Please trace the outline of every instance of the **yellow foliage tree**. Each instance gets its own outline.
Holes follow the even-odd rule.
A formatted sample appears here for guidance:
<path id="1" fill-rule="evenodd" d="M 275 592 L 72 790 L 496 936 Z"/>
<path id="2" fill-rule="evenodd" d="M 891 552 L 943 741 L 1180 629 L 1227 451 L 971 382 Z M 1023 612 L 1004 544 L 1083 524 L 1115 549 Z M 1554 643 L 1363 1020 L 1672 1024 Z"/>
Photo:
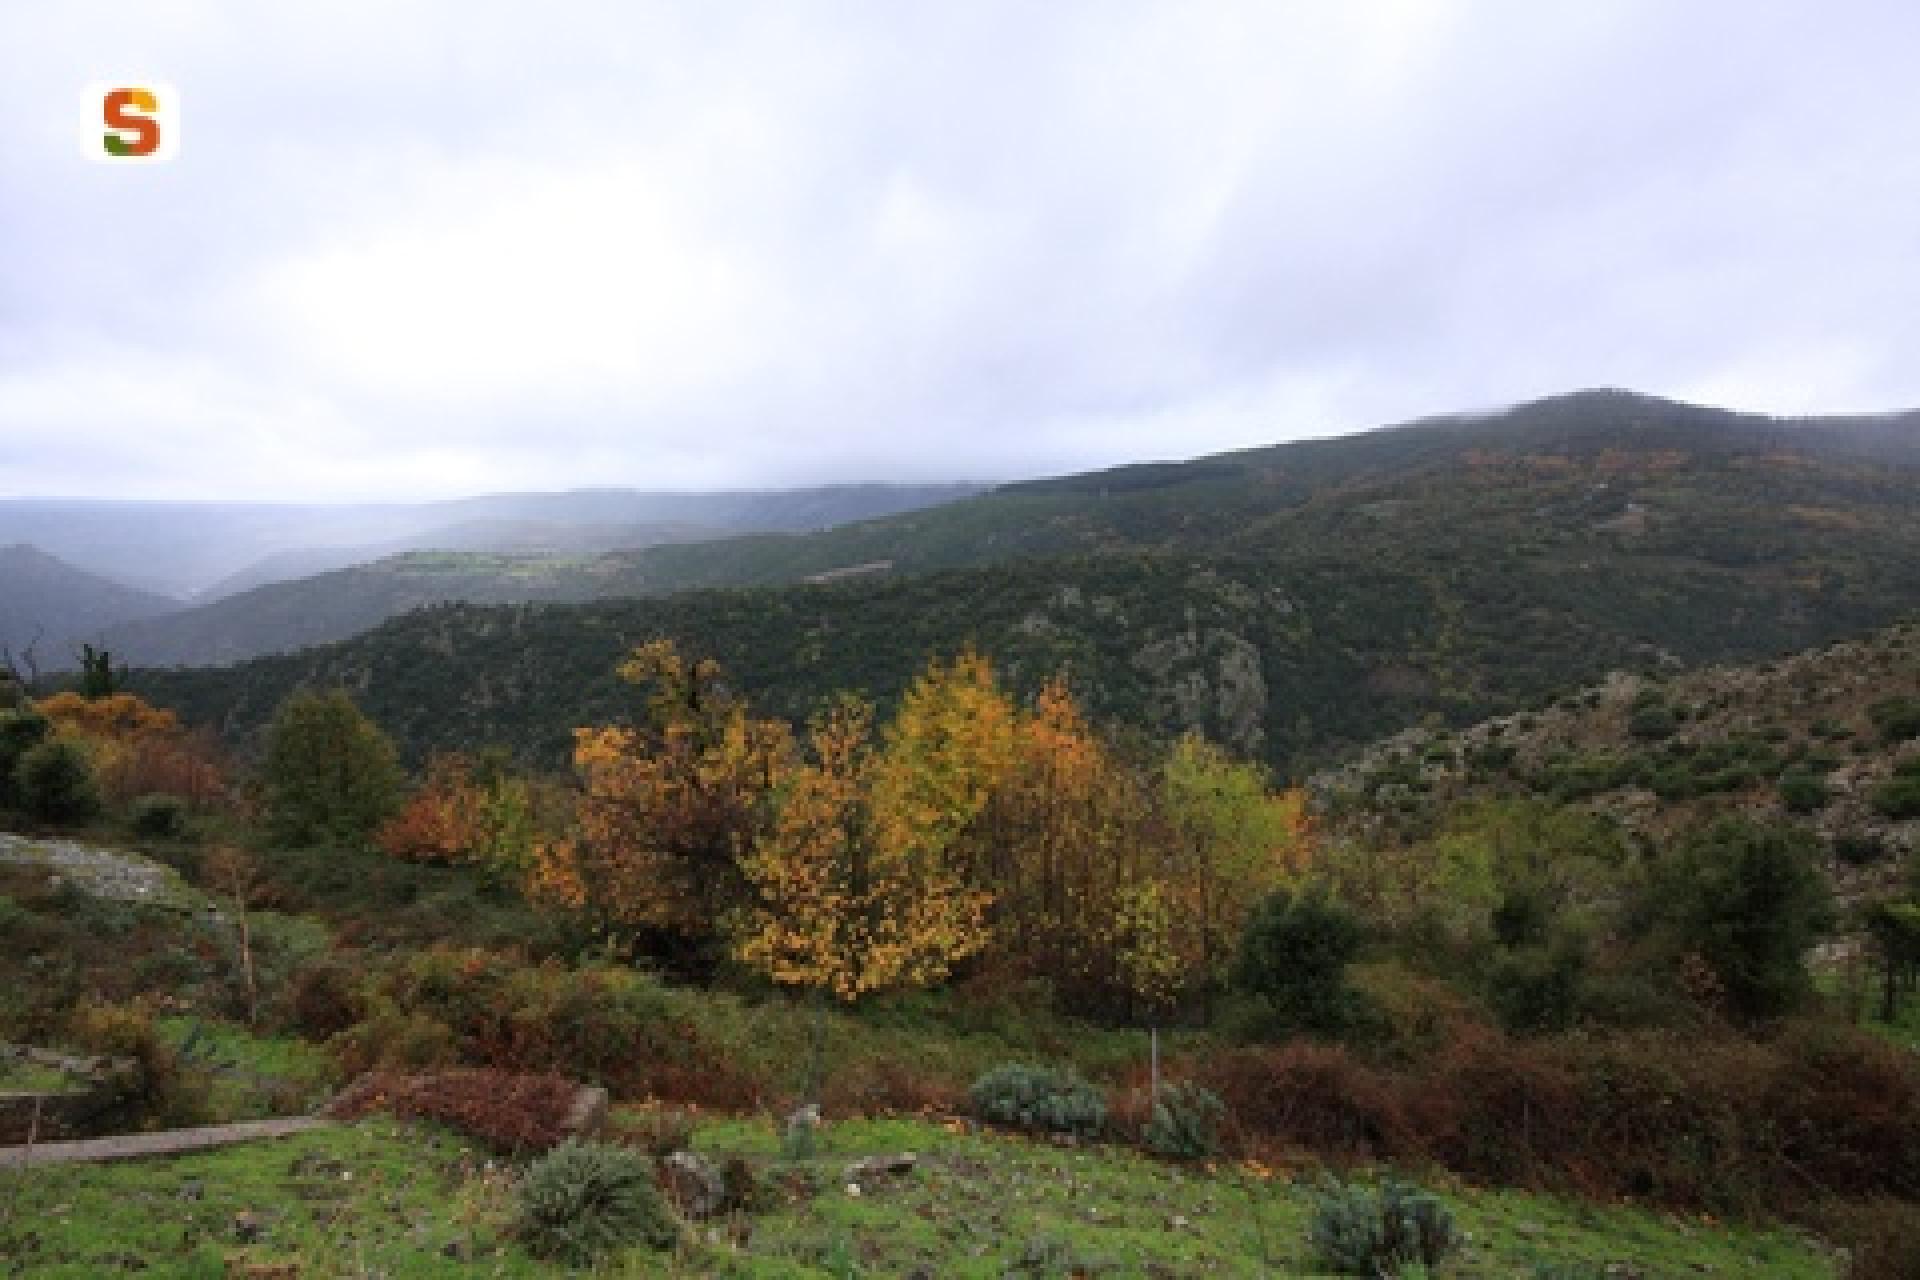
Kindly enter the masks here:
<path id="1" fill-rule="evenodd" d="M 688 664 L 667 640 L 640 646 L 619 670 L 625 680 L 650 687 L 646 728 L 605 727 L 577 729 L 574 762 L 584 785 L 567 835 L 538 843 L 534 851 L 529 885 L 536 896 L 593 914 L 605 925 L 637 933 L 668 961 L 698 967 L 710 962 L 728 919 L 748 898 L 740 865 L 769 822 L 773 791 L 791 764 L 791 733 L 782 722 L 755 719 L 725 685 L 718 665 L 706 659 Z"/>
<path id="2" fill-rule="evenodd" d="M 1272 793 L 1260 766 L 1235 760 L 1197 734 L 1189 733 L 1174 743 L 1161 768 L 1159 801 L 1167 830 L 1159 845 L 1166 858 L 1160 873 L 1178 907 L 1177 945 L 1192 981 L 1205 992 L 1223 983 L 1252 908 L 1278 887 L 1298 883 L 1309 865 L 1309 832 L 1303 796 L 1299 791 Z"/>
<path id="3" fill-rule="evenodd" d="M 783 985 L 812 989 L 850 1003 L 870 993 L 937 982 L 988 942 L 985 916 L 989 895 L 968 885 L 958 871 L 924 842 L 928 832 L 953 826 L 953 811 L 915 811 L 911 822 L 882 810 L 878 800 L 887 787 L 918 793 L 898 777 L 905 764 L 876 755 L 870 747 L 872 709 L 859 698 L 846 695 L 815 720 L 810 733 L 813 761 L 795 770 L 783 788 L 772 828 L 745 865 L 758 898 L 738 938 L 737 955 Z M 929 772 L 944 774 L 953 761 L 937 752 L 918 761 Z M 890 748 L 902 740 L 898 720 L 889 736 Z"/>

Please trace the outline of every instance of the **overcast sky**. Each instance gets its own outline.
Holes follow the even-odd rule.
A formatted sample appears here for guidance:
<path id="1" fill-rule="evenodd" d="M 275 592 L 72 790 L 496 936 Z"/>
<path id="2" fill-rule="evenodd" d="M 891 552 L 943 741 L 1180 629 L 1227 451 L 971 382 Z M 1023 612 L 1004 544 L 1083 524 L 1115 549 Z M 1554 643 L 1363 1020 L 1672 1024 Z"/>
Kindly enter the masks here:
<path id="1" fill-rule="evenodd" d="M 0 496 L 397 497 L 591 485 L 705 489 L 864 479 L 988 481 L 1258 444 L 1605 384 L 1778 413 L 1920 406 L 1920 7 L 1910 3 L 1432 2 L 734 3 L 193 3 L 0 0 Z M 104 78 L 171 82 L 181 95 L 180 156 L 165 165 L 104 164 L 83 156 L 84 86 Z"/>

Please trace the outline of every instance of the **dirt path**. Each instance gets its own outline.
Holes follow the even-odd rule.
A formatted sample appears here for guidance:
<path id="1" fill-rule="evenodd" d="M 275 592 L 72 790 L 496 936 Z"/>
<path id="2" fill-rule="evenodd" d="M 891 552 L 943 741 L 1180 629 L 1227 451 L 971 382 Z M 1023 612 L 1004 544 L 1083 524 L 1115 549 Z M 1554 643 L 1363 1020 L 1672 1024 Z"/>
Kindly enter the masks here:
<path id="1" fill-rule="evenodd" d="M 79 1162 L 98 1162 L 154 1156 L 167 1156 L 301 1133 L 331 1125 L 335 1122 L 323 1116 L 300 1116 L 259 1121 L 81 1140 L 39 1143 L 33 1146 L 0 1147 L 0 1170 Z"/>

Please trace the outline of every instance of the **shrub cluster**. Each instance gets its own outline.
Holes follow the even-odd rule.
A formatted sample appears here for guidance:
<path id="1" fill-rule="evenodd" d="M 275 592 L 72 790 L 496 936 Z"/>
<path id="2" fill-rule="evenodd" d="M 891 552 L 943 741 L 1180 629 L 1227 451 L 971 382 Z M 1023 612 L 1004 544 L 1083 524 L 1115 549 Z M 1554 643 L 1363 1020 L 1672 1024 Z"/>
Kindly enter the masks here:
<path id="1" fill-rule="evenodd" d="M 378 1110 L 385 1110 L 404 1120 L 423 1119 L 439 1122 L 470 1136 L 498 1152 L 513 1155 L 550 1150 L 569 1136 L 565 1124 L 580 1085 L 556 1074 L 523 1074 L 484 1069 L 449 1069 L 411 1077 L 383 1071 L 366 1075 L 333 1104 L 332 1112 L 348 1120 Z"/>
<path id="2" fill-rule="evenodd" d="M 1892 777 L 1874 788 L 1870 796 L 1873 807 L 1884 816 L 1897 821 L 1920 817 L 1920 754 L 1909 758 L 1896 767 Z"/>
<path id="3" fill-rule="evenodd" d="M 205 1073 L 187 1065 L 161 1035 L 149 1006 L 138 1002 L 115 1004 L 87 1001 L 76 1007 L 67 1025 L 67 1039 L 86 1051 L 107 1057 L 130 1059 L 135 1064 L 132 1077 L 124 1081 L 125 1090 L 109 1113 L 95 1119 L 109 1132 L 131 1129 L 166 1129 L 206 1123 L 211 1115 L 211 1082 Z"/>
<path id="4" fill-rule="evenodd" d="M 1407 1266 L 1436 1267 L 1463 1241 L 1449 1210 L 1438 1198 L 1422 1190 L 1388 1179 L 1376 1191 L 1363 1185 L 1331 1180 L 1317 1193 L 1308 1235 L 1314 1254 L 1324 1267 L 1337 1274 L 1371 1277 L 1399 1275 Z"/>
<path id="5" fill-rule="evenodd" d="M 1241 1048 L 1189 1064 L 1191 1074 L 1219 1094 L 1235 1119 L 1232 1135 L 1244 1149 L 1286 1145 L 1357 1160 L 1434 1161 L 1468 1176 L 1607 1197 L 1628 1196 L 1676 1206 L 1736 1210 L 1796 1208 L 1811 1190 L 1842 1196 L 1912 1196 L 1920 1191 L 1920 1068 L 1903 1050 L 1842 1026 L 1798 1022 L 1767 1041 L 1648 1032 L 1516 1041 L 1484 1028 L 1421 1064 L 1396 1068 L 1367 1064 L 1346 1048 L 1298 1042 L 1271 1049 Z"/>
<path id="6" fill-rule="evenodd" d="M 969 1100 L 974 1116 L 991 1123 L 1030 1132 L 1058 1133 L 1080 1137 L 1097 1137 L 1106 1123 L 1106 1105 L 1101 1092 L 1072 1071 L 1010 1062 L 994 1068 L 979 1077 L 969 1089 Z"/>
<path id="7" fill-rule="evenodd" d="M 386 1067 L 408 1070 L 463 1064 L 523 1073 L 565 1072 L 604 1085 L 623 1098 L 647 1096 L 737 1107 L 754 1106 L 761 1091 L 702 1040 L 697 1027 L 675 1013 L 668 995 L 656 981 L 627 967 L 568 968 L 556 962 L 528 964 L 512 954 L 440 947 L 399 958 L 361 983 L 353 998 L 360 1016 L 332 1041 L 350 1072 Z M 316 975 L 308 996 L 318 1015 L 334 1016 L 340 1007 Z"/>

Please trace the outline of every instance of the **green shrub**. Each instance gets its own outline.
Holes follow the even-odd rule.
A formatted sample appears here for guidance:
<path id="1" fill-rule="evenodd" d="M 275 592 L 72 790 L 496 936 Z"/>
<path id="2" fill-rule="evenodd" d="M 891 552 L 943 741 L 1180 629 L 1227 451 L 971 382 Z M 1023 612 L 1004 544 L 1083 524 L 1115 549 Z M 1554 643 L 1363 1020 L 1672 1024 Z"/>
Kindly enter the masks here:
<path id="1" fill-rule="evenodd" d="M 1897 743 L 1920 736 L 1920 699 L 1909 695 L 1900 695 L 1878 701 L 1870 706 L 1868 712 L 1869 717 L 1885 743 Z"/>
<path id="2" fill-rule="evenodd" d="M 1322 1265 L 1336 1274 L 1372 1277 L 1393 1276 L 1409 1266 L 1435 1267 L 1457 1248 L 1462 1239 L 1444 1202 L 1420 1189 L 1384 1179 L 1377 1193 L 1361 1184 L 1346 1184 L 1330 1179 L 1317 1194 L 1308 1236 L 1315 1256 Z"/>
<path id="3" fill-rule="evenodd" d="M 1358 1000 L 1345 981 L 1346 968 L 1357 955 L 1364 937 L 1358 919 L 1344 906 L 1318 890 L 1298 895 L 1281 890 L 1257 905 L 1245 928 L 1231 977 L 1235 986 L 1264 1005 L 1267 1033 L 1282 1035 L 1301 1031 L 1335 1036 L 1356 1021 Z"/>
<path id="4" fill-rule="evenodd" d="M 1520 1034 L 1539 1034 L 1569 1029 L 1579 1014 L 1585 955 L 1572 946 L 1527 945 L 1504 951 L 1489 966 L 1486 977 L 1487 1001 L 1508 1031 Z"/>
<path id="5" fill-rule="evenodd" d="M 1186 1082 L 1164 1087 L 1153 1107 L 1152 1117 L 1142 1134 L 1142 1141 L 1148 1150 L 1167 1158 L 1186 1160 L 1208 1159 L 1218 1154 L 1220 1147 L 1219 1129 L 1225 1117 L 1225 1106 L 1217 1094 L 1197 1084 Z"/>
<path id="6" fill-rule="evenodd" d="M 1892 778 L 1876 786 L 1870 793 L 1870 803 L 1879 814 L 1894 820 L 1904 820 L 1920 816 L 1920 770 L 1914 767 L 1915 762 L 1911 761 L 1901 767 Z"/>
<path id="7" fill-rule="evenodd" d="M 1779 793 L 1783 805 L 1789 813 L 1804 815 L 1813 813 L 1824 807 L 1830 799 L 1830 793 L 1824 779 L 1813 774 L 1802 772 L 1791 772 L 1780 778 Z"/>
<path id="8" fill-rule="evenodd" d="M 1765 1019 L 1792 1011 L 1811 991 L 1806 954 L 1832 919 L 1831 891 L 1817 865 L 1817 844 L 1806 830 L 1786 824 L 1767 824 L 1729 815 L 1692 830 L 1656 866 L 1641 892 L 1639 918 L 1663 941 L 1670 955 L 1683 964 L 1690 955 L 1709 965 L 1730 1013 L 1749 1019 Z"/>
<path id="9" fill-rule="evenodd" d="M 615 1251 L 642 1245 L 661 1250 L 674 1246 L 679 1234 L 677 1224 L 656 1186 L 651 1162 L 643 1155 L 623 1148 L 569 1141 L 529 1166 L 517 1188 L 516 1234 L 534 1256 L 580 1267 L 591 1266 Z"/>
<path id="10" fill-rule="evenodd" d="M 10 807 L 18 804 L 19 800 L 15 785 L 15 772 L 21 757 L 48 737 L 51 731 L 51 724 L 44 716 L 29 708 L 0 710 L 0 806 Z"/>
<path id="11" fill-rule="evenodd" d="M 1020 1130 L 1092 1137 L 1100 1133 L 1106 1121 L 1106 1106 L 1100 1092 L 1070 1069 L 1060 1070 L 1011 1062 L 991 1069 L 976 1080 L 968 1091 L 973 1113 L 982 1120 Z"/>
<path id="12" fill-rule="evenodd" d="M 37 820 L 54 823 L 83 822 L 98 815 L 102 807 L 100 794 L 91 764 L 83 750 L 72 742 L 55 739 L 39 743 L 22 754 L 14 770 L 15 791 L 22 809 Z"/>
<path id="13" fill-rule="evenodd" d="M 134 801 L 129 814 L 129 827 L 135 835 L 150 839 L 175 840 L 184 837 L 187 831 L 187 805 L 180 797 L 162 794 L 140 796 Z"/>
<path id="14" fill-rule="evenodd" d="M 86 1000 L 73 1010 L 66 1028 L 67 1036 L 77 1045 L 94 1054 L 132 1060 L 135 1068 L 118 1102 L 103 1117 L 109 1132 L 133 1128 L 164 1129 L 204 1124 L 212 1117 L 211 1079 L 205 1072 L 189 1067 L 159 1031 L 150 1008 L 140 1001 L 117 1004 Z"/>
<path id="15" fill-rule="evenodd" d="M 1879 862 L 1887 856 L 1887 847 L 1883 838 L 1877 833 L 1869 831 L 1844 831 L 1836 834 L 1833 840 L 1833 853 L 1836 859 L 1850 866 L 1863 866 Z"/>
<path id="16" fill-rule="evenodd" d="M 1671 736 L 1676 730 L 1678 722 L 1672 710 L 1663 703 L 1656 702 L 1636 707 L 1630 715 L 1628 727 L 1631 736 L 1644 741 L 1659 741 Z"/>
<path id="17" fill-rule="evenodd" d="M 369 843 L 376 828 L 399 807 L 403 778 L 394 746 L 382 731 L 358 709 L 343 690 L 295 693 L 282 705 L 271 728 L 262 773 L 269 824 L 277 841 L 292 845 L 332 843 L 359 846 Z"/>

